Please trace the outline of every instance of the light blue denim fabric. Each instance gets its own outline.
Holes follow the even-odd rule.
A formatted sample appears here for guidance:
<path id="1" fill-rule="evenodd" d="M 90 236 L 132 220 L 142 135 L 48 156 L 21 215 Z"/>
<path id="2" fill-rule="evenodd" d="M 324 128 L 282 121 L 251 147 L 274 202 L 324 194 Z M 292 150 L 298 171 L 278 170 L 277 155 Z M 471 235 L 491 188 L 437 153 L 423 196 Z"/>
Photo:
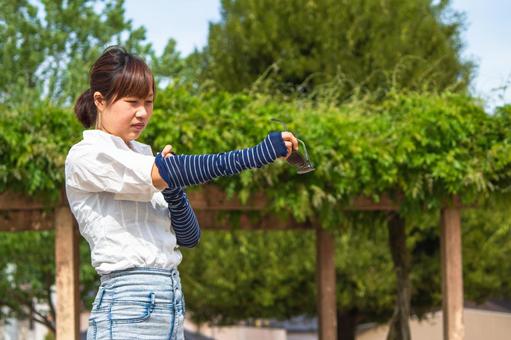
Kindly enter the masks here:
<path id="1" fill-rule="evenodd" d="M 132 339 L 143 340 L 184 340 L 184 322 L 185 304 L 180 281 L 179 272 L 175 269 L 165 269 L 138 267 L 124 270 L 115 271 L 105 275 L 101 276 L 101 283 L 94 301 L 89 320 L 89 327 L 87 333 L 87 340 L 127 340 Z"/>

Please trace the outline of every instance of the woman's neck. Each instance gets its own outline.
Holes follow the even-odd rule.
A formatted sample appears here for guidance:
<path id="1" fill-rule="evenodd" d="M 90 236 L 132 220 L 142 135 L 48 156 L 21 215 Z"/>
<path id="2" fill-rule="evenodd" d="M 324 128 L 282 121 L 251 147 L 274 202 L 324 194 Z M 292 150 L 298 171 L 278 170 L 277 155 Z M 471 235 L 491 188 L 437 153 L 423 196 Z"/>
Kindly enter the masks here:
<path id="1" fill-rule="evenodd" d="M 127 141 L 122 138 L 123 137 L 118 136 L 119 137 L 122 139 L 123 139 L 124 142 L 127 146 L 129 148 L 132 150 L 134 150 L 134 148 L 132 146 L 131 141 Z M 116 135 L 112 133 L 101 127 L 99 127 L 95 129 L 100 130 L 106 133 L 117 136 L 118 135 Z"/>

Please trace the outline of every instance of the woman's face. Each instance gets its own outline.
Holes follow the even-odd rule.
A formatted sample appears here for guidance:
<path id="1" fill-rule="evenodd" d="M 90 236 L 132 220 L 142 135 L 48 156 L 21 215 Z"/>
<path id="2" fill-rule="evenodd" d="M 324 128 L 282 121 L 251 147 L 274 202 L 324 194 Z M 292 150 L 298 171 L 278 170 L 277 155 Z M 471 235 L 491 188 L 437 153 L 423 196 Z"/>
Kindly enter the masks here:
<path id="1" fill-rule="evenodd" d="M 99 129 L 122 138 L 126 142 L 137 139 L 148 123 L 151 117 L 153 110 L 153 94 L 151 90 L 147 98 L 125 97 L 119 99 L 107 106 L 100 92 L 96 91 L 94 94 L 94 100 L 98 110 L 98 114 L 101 114 Z"/>

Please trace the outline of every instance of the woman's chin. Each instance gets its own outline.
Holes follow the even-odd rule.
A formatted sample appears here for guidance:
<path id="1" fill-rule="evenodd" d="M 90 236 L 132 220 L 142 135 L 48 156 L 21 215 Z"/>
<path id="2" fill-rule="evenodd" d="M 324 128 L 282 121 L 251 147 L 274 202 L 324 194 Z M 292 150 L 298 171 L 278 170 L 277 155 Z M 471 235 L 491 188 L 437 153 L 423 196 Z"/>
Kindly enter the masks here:
<path id="1" fill-rule="evenodd" d="M 129 139 L 134 139 L 138 138 L 141 134 L 143 130 L 132 130 L 134 131 L 130 131 L 128 134 Z"/>

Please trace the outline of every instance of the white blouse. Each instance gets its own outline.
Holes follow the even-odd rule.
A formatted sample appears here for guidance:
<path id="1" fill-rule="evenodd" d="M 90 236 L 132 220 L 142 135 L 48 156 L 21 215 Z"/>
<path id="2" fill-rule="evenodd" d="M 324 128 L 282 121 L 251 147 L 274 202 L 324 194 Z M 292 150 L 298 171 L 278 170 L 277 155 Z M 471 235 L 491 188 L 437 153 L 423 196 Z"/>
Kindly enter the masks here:
<path id="1" fill-rule="evenodd" d="M 90 244 L 92 265 L 101 276 L 112 271 L 135 267 L 176 268 L 183 259 L 170 221 L 168 205 L 159 189 L 152 184 L 151 173 L 155 158 L 150 146 L 136 141 L 129 141 L 130 147 L 119 137 L 100 130 L 83 130 L 83 140 L 71 147 L 65 160 L 65 176 L 66 192 L 71 210 L 79 225 L 80 233 Z"/>

